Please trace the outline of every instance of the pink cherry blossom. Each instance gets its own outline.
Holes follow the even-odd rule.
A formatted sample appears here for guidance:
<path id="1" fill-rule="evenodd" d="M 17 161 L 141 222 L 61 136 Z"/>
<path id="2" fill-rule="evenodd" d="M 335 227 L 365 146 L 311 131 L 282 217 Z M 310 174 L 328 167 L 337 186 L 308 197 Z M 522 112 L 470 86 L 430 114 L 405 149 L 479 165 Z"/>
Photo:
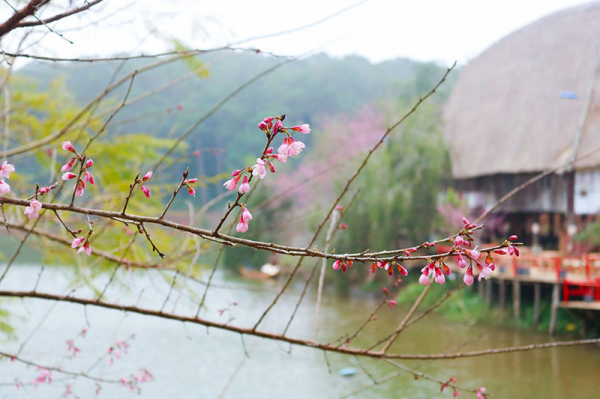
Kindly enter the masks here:
<path id="1" fill-rule="evenodd" d="M 72 243 L 71 246 L 72 248 L 76 248 L 80 246 L 84 241 L 86 238 L 87 237 L 83 237 L 79 238 L 75 238 Z"/>
<path id="2" fill-rule="evenodd" d="M 140 189 L 144 194 L 147 198 L 150 198 L 150 193 L 149 189 L 145 186 L 141 185 L 143 186 L 140 186 Z"/>
<path id="3" fill-rule="evenodd" d="M 240 222 L 237 224 L 236 229 L 237 232 L 242 233 L 247 232 L 248 228 L 248 222 L 244 220 L 243 215 L 240 218 Z"/>
<path id="4" fill-rule="evenodd" d="M 483 279 L 487 279 L 490 274 L 492 273 L 492 269 L 486 266 L 483 266 L 483 267 L 479 264 L 478 263 L 479 272 L 478 281 L 481 281 L 482 277 Z"/>
<path id="5" fill-rule="evenodd" d="M 84 181 L 88 182 L 93 185 L 95 182 L 95 181 L 91 173 L 90 173 L 86 170 L 84 173 Z"/>
<path id="6" fill-rule="evenodd" d="M 190 195 L 195 196 L 195 192 L 196 193 L 194 189 L 188 185 L 186 185 L 187 190 Z"/>
<path id="7" fill-rule="evenodd" d="M 72 157 L 66 164 L 61 167 L 61 172 L 66 172 L 70 170 L 72 168 L 76 161 L 76 157 Z"/>
<path id="8" fill-rule="evenodd" d="M 413 247 L 409 248 L 405 250 L 404 251 L 406 256 L 410 256 L 410 254 L 417 251 L 417 248 Z"/>
<path id="9" fill-rule="evenodd" d="M 247 175 L 244 175 L 243 181 L 238 190 L 239 194 L 244 194 L 249 192 L 250 191 L 250 187 L 248 182 L 248 178 Z"/>
<path id="10" fill-rule="evenodd" d="M 264 131 L 268 131 L 268 124 L 263 121 L 261 121 L 258 125 L 259 129 Z"/>
<path id="11" fill-rule="evenodd" d="M 291 130 L 300 132 L 304 134 L 306 134 L 310 133 L 311 130 L 309 124 L 302 124 L 304 125 L 295 126 L 291 128 Z"/>
<path id="12" fill-rule="evenodd" d="M 281 120 L 277 120 L 273 126 L 273 134 L 277 134 L 281 128 L 282 127 L 282 123 Z"/>
<path id="13" fill-rule="evenodd" d="M 460 253 L 457 253 L 457 258 L 459 267 L 461 268 L 465 268 L 467 265 L 467 264 L 465 260 Z"/>
<path id="14" fill-rule="evenodd" d="M 234 191 L 242 175 L 241 175 L 239 170 L 237 170 L 232 173 L 233 178 L 225 182 L 223 185 L 225 187 L 230 191 Z"/>
<path id="15" fill-rule="evenodd" d="M 469 286 L 473 284 L 474 280 L 472 272 L 472 268 L 470 265 L 466 270 L 463 280 L 465 284 L 469 285 Z"/>
<path id="16" fill-rule="evenodd" d="M 429 285 L 430 279 L 428 273 L 424 272 L 423 272 L 420 277 L 419 280 L 419 284 L 425 285 L 425 286 Z"/>
<path id="17" fill-rule="evenodd" d="M 6 194 L 10 192 L 10 186 L 6 183 L 4 181 L 0 181 L 0 195 L 2 195 Z"/>
<path id="18" fill-rule="evenodd" d="M 78 253 L 82 253 L 83 252 L 88 256 L 90 256 L 92 251 L 89 242 L 90 241 L 86 239 L 86 240 L 83 246 L 82 245 L 78 251 Z"/>
<path id="19" fill-rule="evenodd" d="M 445 277 L 443 273 L 440 269 L 436 267 L 435 270 L 436 275 L 435 278 L 435 282 L 436 282 L 441 285 L 443 285 L 445 282 Z"/>
<path id="20" fill-rule="evenodd" d="M 28 215 L 29 219 L 33 219 L 38 217 L 38 213 L 41 209 L 42 208 L 42 204 L 38 201 L 35 199 L 33 200 L 32 200 L 29 206 L 25 208 L 24 213 L 26 215 Z"/>
<path id="21" fill-rule="evenodd" d="M 4 161 L 2 165 L 0 167 L 0 178 L 3 177 L 7 179 L 10 178 L 10 173 L 14 172 L 15 171 L 15 167 L 11 164 L 7 164 L 9 163 L 6 161 Z"/>
<path id="22" fill-rule="evenodd" d="M 333 264 L 332 266 L 335 271 L 339 270 L 341 267 L 342 272 L 345 273 L 349 267 L 350 267 L 354 264 L 353 263 L 352 261 L 348 261 L 336 260 Z"/>
<path id="23" fill-rule="evenodd" d="M 509 241 L 516 241 L 518 239 L 517 235 L 512 235 L 509 237 Z"/>
<path id="24" fill-rule="evenodd" d="M 464 245 L 466 246 L 470 246 L 470 244 L 469 242 L 465 240 L 464 240 L 460 235 L 455 238 L 455 244 L 456 246 L 460 246 Z"/>
<path id="25" fill-rule="evenodd" d="M 268 163 L 270 171 L 272 172 L 270 173 L 275 173 L 276 171 L 276 169 L 272 162 L 269 161 Z"/>
<path id="26" fill-rule="evenodd" d="M 396 264 L 398 270 L 402 276 L 406 276 L 408 275 L 408 271 L 401 265 L 400 264 Z"/>
<path id="27" fill-rule="evenodd" d="M 143 183 L 144 182 L 149 180 L 152 176 L 153 175 L 153 171 L 151 171 L 147 172 L 142 178 Z"/>
<path id="28" fill-rule="evenodd" d="M 75 153 L 77 153 L 76 152 L 73 146 L 70 141 L 64 141 L 61 146 L 63 150 L 69 151 Z"/>
<path id="29" fill-rule="evenodd" d="M 86 161 L 86 168 L 88 168 L 92 167 L 94 163 L 92 159 L 90 159 Z"/>
<path id="30" fill-rule="evenodd" d="M 386 300 L 385 302 L 387 303 L 389 308 L 393 308 L 397 303 L 397 301 L 395 300 Z"/>
<path id="31" fill-rule="evenodd" d="M 247 222 L 253 219 L 252 215 L 251 214 L 246 207 L 243 207 L 242 218 L 245 222 Z"/>
<path id="32" fill-rule="evenodd" d="M 257 158 L 257 164 L 253 165 L 252 168 L 252 173 L 254 176 L 258 175 L 263 180 L 266 175 L 265 161 L 259 158 Z"/>
<path id="33" fill-rule="evenodd" d="M 83 180 L 79 179 L 77 183 L 74 187 L 76 197 L 77 196 L 83 196 L 84 193 L 85 183 Z"/>
<path id="34" fill-rule="evenodd" d="M 477 249 L 471 250 L 464 249 L 465 254 L 471 258 L 476 261 L 479 259 L 480 255 L 479 251 L 475 250 Z"/>
<path id="35" fill-rule="evenodd" d="M 67 181 L 65 180 L 70 180 L 76 177 L 77 177 L 77 175 L 71 172 L 67 172 L 62 175 L 62 180 Z"/>
<path id="36" fill-rule="evenodd" d="M 282 156 L 293 157 L 300 154 L 305 147 L 304 143 L 295 140 L 290 136 L 285 138 L 282 144 L 278 150 L 278 154 Z"/>

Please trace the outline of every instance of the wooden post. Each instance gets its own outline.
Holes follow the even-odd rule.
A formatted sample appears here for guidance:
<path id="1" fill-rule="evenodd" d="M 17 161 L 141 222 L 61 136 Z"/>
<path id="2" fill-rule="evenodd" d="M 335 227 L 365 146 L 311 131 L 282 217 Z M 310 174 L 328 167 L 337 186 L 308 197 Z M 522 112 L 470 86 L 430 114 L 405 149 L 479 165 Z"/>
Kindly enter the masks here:
<path id="1" fill-rule="evenodd" d="M 501 309 L 505 311 L 506 293 L 506 287 L 505 280 L 501 279 L 500 281 L 499 279 L 499 304 Z"/>
<path id="2" fill-rule="evenodd" d="M 539 319 L 540 305 L 541 288 L 539 282 L 534 283 L 534 308 L 533 323 L 532 327 L 534 331 L 537 331 Z"/>
<path id="3" fill-rule="evenodd" d="M 487 279 L 485 282 L 486 287 L 485 288 L 485 297 L 486 303 L 488 307 L 491 307 L 492 301 L 492 279 Z"/>
<path id="4" fill-rule="evenodd" d="M 552 298 L 551 311 L 551 315 L 549 331 L 550 335 L 554 335 L 556 330 L 557 315 L 557 311 L 559 302 L 560 284 L 554 284 L 553 287 Z"/>
<path id="5" fill-rule="evenodd" d="M 520 318 L 520 286 L 520 281 L 517 280 L 513 280 L 513 313 L 515 318 L 518 319 Z"/>

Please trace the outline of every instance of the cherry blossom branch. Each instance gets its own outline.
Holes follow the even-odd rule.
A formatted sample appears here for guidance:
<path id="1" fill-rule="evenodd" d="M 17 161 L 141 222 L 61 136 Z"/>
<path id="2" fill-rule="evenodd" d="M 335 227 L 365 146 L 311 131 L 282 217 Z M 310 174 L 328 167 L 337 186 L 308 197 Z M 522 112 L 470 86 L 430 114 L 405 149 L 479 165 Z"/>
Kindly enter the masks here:
<path id="1" fill-rule="evenodd" d="M 204 304 L 208 291 L 211 285 L 212 280 L 217 268 L 222 254 L 226 246 L 221 246 L 218 253 L 212 268 L 201 300 L 199 304 L 198 309 L 196 313 L 196 317 L 198 317 Z M 251 190 L 248 194 L 247 199 L 248 201 L 256 190 L 261 181 L 260 179 L 254 186 L 254 190 Z M 230 225 L 227 232 L 230 234 L 236 222 L 235 218 Z"/>
<path id="2" fill-rule="evenodd" d="M 257 48 L 249 47 L 241 47 L 225 46 L 206 49 L 197 49 L 170 51 L 152 54 L 141 54 L 129 56 L 101 57 L 85 58 L 81 57 L 73 58 L 65 58 L 44 56 L 22 53 L 15 53 L 0 51 L 0 54 L 10 57 L 17 58 L 24 58 L 33 59 L 41 61 L 58 62 L 66 62 L 70 63 L 77 62 L 89 63 L 98 62 L 126 61 L 140 59 L 147 59 L 158 58 L 168 56 L 191 56 L 208 53 L 222 51 L 247 52 L 264 54 L 276 58 L 294 58 L 294 56 L 279 54 L 267 51 L 263 51 Z"/>
<path id="3" fill-rule="evenodd" d="M 424 289 L 420 295 L 414 303 L 409 311 L 401 322 L 396 330 L 390 336 L 382 349 L 383 353 L 387 352 L 390 347 L 404 329 L 409 320 L 412 316 L 425 297 L 429 290 L 432 285 L 426 285 Z M 380 341 L 368 348 L 368 351 L 379 345 L 382 342 Z"/>
<path id="4" fill-rule="evenodd" d="M 153 264 L 128 260 L 125 262 L 127 267 L 146 269 L 162 269 L 176 271 L 179 269 L 170 266 L 169 263 L 179 261 L 182 257 L 190 255 L 193 251 L 183 251 L 178 253 L 177 257 L 159 263 Z M 66 246 L 71 246 L 72 241 L 67 240 L 46 231 L 37 229 L 32 229 L 20 224 L 17 224 L 8 222 L 7 225 L 11 228 L 27 232 L 28 231 L 35 235 Z M 93 248 L 91 254 L 112 262 L 118 263 L 120 261 L 120 257 L 115 256 L 110 253 Z"/>
<path id="5" fill-rule="evenodd" d="M 127 216 L 126 214 L 126 210 L 129 203 L 129 201 L 133 193 L 134 188 L 136 187 L 139 182 L 139 178 L 140 174 L 139 172 L 134 178 L 134 182 L 130 185 L 130 189 L 128 194 L 125 200 L 125 202 L 122 210 L 120 216 Z"/>
<path id="6" fill-rule="evenodd" d="M 53 212 L 59 221 L 63 226 L 69 234 L 76 238 L 77 237 L 77 233 L 76 233 L 70 229 L 60 217 L 56 210 L 53 210 Z M 8 226 L 5 220 L 5 224 L 7 225 L 8 228 Z M 24 227 L 23 230 L 26 230 Z M 81 232 L 80 230 L 79 232 Z"/>
<path id="7" fill-rule="evenodd" d="M 245 335 L 250 335 L 306 347 L 310 347 L 326 351 L 374 358 L 387 359 L 422 360 L 435 360 L 464 358 L 551 348 L 570 346 L 600 344 L 600 338 L 553 342 L 541 344 L 534 344 L 466 352 L 433 354 L 394 354 L 343 347 L 339 347 L 324 343 L 316 343 L 310 340 L 306 340 L 258 330 L 251 328 L 238 327 L 228 323 L 221 323 L 192 316 L 187 316 L 138 307 L 76 297 L 29 291 L 0 290 L 0 297 L 32 298 L 73 303 L 129 312 L 206 326 Z"/>
<path id="8" fill-rule="evenodd" d="M 354 333 L 346 337 L 342 336 L 333 342 L 340 342 L 339 346 L 347 345 L 355 338 L 359 335 L 362 330 L 372 321 L 376 320 L 375 316 L 383 304 L 389 301 L 388 296 L 392 289 L 396 287 L 400 284 L 401 280 L 399 278 L 388 287 L 383 288 L 384 295 L 377 305 L 374 308 L 369 315 L 365 320 Z"/>
<path id="9" fill-rule="evenodd" d="M 444 253 L 427 255 L 412 255 L 387 257 L 383 256 L 400 250 L 373 252 L 369 253 L 365 252 L 349 254 L 324 253 L 316 249 L 288 246 L 266 242 L 255 241 L 219 233 L 215 236 L 212 231 L 153 217 L 130 214 L 125 214 L 118 212 L 72 206 L 63 204 L 47 203 L 40 202 L 44 209 L 63 211 L 107 218 L 139 224 L 144 223 L 154 224 L 197 235 L 204 239 L 231 246 L 238 244 L 257 249 L 293 256 L 306 256 L 316 258 L 325 258 L 333 260 L 364 262 L 371 262 L 375 259 L 383 261 L 406 261 L 440 259 L 453 255 L 457 252 L 453 250 Z M 11 204 L 26 207 L 30 205 L 30 201 L 21 199 L 6 197 L 0 197 L 0 204 Z M 499 249 L 506 248 L 508 244 L 504 243 L 499 245 L 480 249 L 477 250 L 482 253 L 487 253 Z M 521 243 L 513 243 L 515 247 Z"/>
<path id="10" fill-rule="evenodd" d="M 489 396 L 478 389 L 471 389 L 462 387 L 457 385 L 449 380 L 447 381 L 442 381 L 424 373 L 406 367 L 394 361 L 387 359 L 382 359 L 387 363 L 393 366 L 402 370 L 407 373 L 411 374 L 416 377 L 425 379 L 439 384 L 442 388 L 446 387 L 450 387 L 455 390 L 459 390 L 467 392 L 471 392 L 476 394 L 480 394 L 484 397 Z"/>
<path id="11" fill-rule="evenodd" d="M 387 129 L 380 139 L 371 149 L 357 170 L 347 182 L 344 188 L 332 205 L 326 215 L 318 226 L 309 245 L 304 249 L 309 252 L 309 249 L 315 242 L 321 230 L 343 197 L 348 191 L 351 185 L 356 178 L 362 171 L 368 162 L 371 156 L 379 147 L 384 141 L 387 136 L 417 110 L 421 103 L 431 96 L 437 89 L 440 85 L 444 83 L 447 77 L 456 65 L 456 61 L 445 73 L 442 78 L 424 97 L 420 98 L 410 110 L 398 121 L 393 125 Z M 260 317 L 254 327 L 256 329 L 270 310 L 274 307 L 278 300 L 289 285 L 300 267 L 303 258 L 301 257 L 281 289 L 274 299 Z"/>
<path id="12" fill-rule="evenodd" d="M 143 223 L 139 223 L 141 224 L 138 226 L 145 235 L 147 240 L 148 240 L 152 247 L 152 251 L 157 253 L 161 258 L 165 258 L 165 254 L 160 251 L 156 246 L 152 240 Z"/>
<path id="13" fill-rule="evenodd" d="M 105 0 L 94 0 L 89 2 L 87 1 L 85 2 L 86 4 L 80 7 L 67 11 L 63 13 L 57 14 L 52 17 L 41 20 L 35 21 L 26 21 L 18 23 L 15 27 L 16 28 L 30 27 L 48 24 L 59 20 L 82 12 L 87 10 L 93 6 Z"/>
<path id="14" fill-rule="evenodd" d="M 17 10 L 8 3 L 7 4 L 15 11 L 13 15 L 8 19 L 0 25 L 0 38 L 17 27 L 20 22 L 27 17 L 32 15 L 42 6 L 49 2 L 49 0 L 32 0 L 22 8 Z"/>
<path id="15" fill-rule="evenodd" d="M 189 166 L 184 173 L 183 171 L 183 177 L 180 183 L 175 191 L 174 191 L 172 196 L 161 215 L 160 214 L 159 219 L 163 219 L 174 200 L 178 193 L 185 184 L 186 181 L 189 173 Z"/>
<path id="16" fill-rule="evenodd" d="M 113 380 L 92 376 L 87 373 L 83 371 L 79 372 L 64 370 L 60 367 L 47 366 L 38 364 L 28 360 L 22 359 L 21 357 L 4 352 L 0 352 L 0 356 L 5 357 L 12 361 L 17 361 L 21 363 L 29 366 L 33 366 L 37 368 L 53 371 L 66 375 L 74 377 L 80 377 L 103 383 L 112 383 L 119 384 L 122 382 L 119 380 Z"/>

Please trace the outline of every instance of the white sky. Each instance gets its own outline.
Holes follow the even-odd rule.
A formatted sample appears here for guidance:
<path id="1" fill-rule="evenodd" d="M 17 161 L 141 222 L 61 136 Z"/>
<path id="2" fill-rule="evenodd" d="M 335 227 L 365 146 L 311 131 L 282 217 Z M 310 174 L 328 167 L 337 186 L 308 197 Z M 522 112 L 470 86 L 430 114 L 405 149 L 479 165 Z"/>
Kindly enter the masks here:
<path id="1" fill-rule="evenodd" d="M 295 55 L 318 49 L 335 56 L 359 54 L 375 62 L 402 56 L 420 60 L 465 63 L 510 32 L 552 12 L 588 2 L 580 0 L 424 0 L 416 1 L 370 0 L 316 26 L 286 35 L 244 43 L 245 47 L 255 47 L 280 54 Z M 358 2 L 357 0 L 305 0 L 301 1 L 283 0 L 184 0 L 174 1 L 152 0 L 107 0 L 101 5 L 81 17 L 59 22 L 53 27 L 75 43 L 71 44 L 48 32 L 39 45 L 29 48 L 26 52 L 67 57 L 121 53 L 159 52 L 169 49 L 168 40 L 175 37 L 193 49 L 223 45 L 250 37 L 287 30 L 314 22 Z M 12 37 L 3 38 L 2 45 L 7 50 L 14 50 L 16 35 L 11 32 Z M 0 16 L 3 21 L 12 13 L 4 2 L 0 2 Z M 96 27 L 88 27 L 84 31 L 70 30 L 75 26 L 87 25 L 87 21 L 100 21 Z M 45 10 L 42 16 L 52 15 L 51 10 Z M 73 0 L 74 5 L 83 4 L 83 0 Z M 42 33 L 32 37 L 38 39 Z"/>

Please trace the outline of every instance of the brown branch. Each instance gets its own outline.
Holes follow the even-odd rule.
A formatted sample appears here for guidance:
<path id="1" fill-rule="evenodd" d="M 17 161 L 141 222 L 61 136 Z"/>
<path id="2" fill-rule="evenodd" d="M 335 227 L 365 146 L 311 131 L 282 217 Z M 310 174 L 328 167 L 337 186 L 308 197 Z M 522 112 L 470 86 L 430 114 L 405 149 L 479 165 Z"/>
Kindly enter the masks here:
<path id="1" fill-rule="evenodd" d="M 77 372 L 65 370 L 59 367 L 47 366 L 41 365 L 37 363 L 23 359 L 15 355 L 6 353 L 4 352 L 0 352 L 0 356 L 6 357 L 12 361 L 17 361 L 24 364 L 29 366 L 33 366 L 37 368 L 51 370 L 62 374 L 71 376 L 76 377 L 81 377 L 93 380 L 99 382 L 121 384 L 120 380 L 110 380 L 92 376 L 85 372 Z"/>
<path id="2" fill-rule="evenodd" d="M 380 139 L 370 150 L 360 166 L 350 179 L 347 182 L 344 188 L 332 205 L 326 215 L 318 226 L 311 241 L 305 249 L 306 252 L 315 243 L 320 232 L 327 221 L 343 197 L 348 191 L 351 185 L 365 167 L 371 156 L 379 147 L 390 133 L 416 111 L 420 104 L 432 95 L 440 85 L 444 83 L 447 77 L 456 65 L 456 61 L 445 73 L 440 81 L 423 97 L 418 100 L 412 108 L 399 120 L 393 125 L 387 129 Z M 303 257 L 301 257 L 287 279 L 282 288 L 271 303 L 260 317 L 254 327 L 257 328 L 268 313 L 275 305 L 283 293 L 288 287 L 302 263 Z"/>
<path id="3" fill-rule="evenodd" d="M 95 5 L 105 0 L 95 0 L 90 2 L 86 2 L 86 4 L 82 6 L 65 12 L 60 14 L 57 14 L 52 17 L 46 19 L 35 21 L 27 21 L 18 23 L 15 28 L 32 27 L 34 26 L 45 25 L 59 20 L 79 13 L 85 11 Z"/>
<path id="4" fill-rule="evenodd" d="M 476 389 L 471 389 L 462 387 L 448 381 L 442 381 L 428 375 L 424 373 L 406 367 L 396 362 L 392 361 L 388 359 L 384 359 L 385 362 L 398 368 L 402 370 L 407 373 L 411 374 L 416 377 L 423 378 L 433 382 L 437 383 L 441 386 L 447 386 L 451 388 L 456 389 L 467 392 L 477 393 L 479 391 Z M 483 395 L 484 397 L 489 396 L 484 393 Z"/>
<path id="5" fill-rule="evenodd" d="M 562 341 L 540 344 L 535 344 L 458 353 L 424 354 L 391 354 L 378 351 L 366 351 L 362 349 L 345 348 L 323 343 L 316 343 L 312 341 L 288 337 L 281 334 L 276 334 L 249 328 L 240 327 L 225 323 L 220 323 L 195 317 L 162 312 L 155 310 L 100 301 L 76 297 L 29 291 L 0 290 L 0 297 L 33 298 L 55 301 L 59 301 L 99 307 L 127 312 L 129 312 L 206 326 L 236 333 L 255 336 L 301 346 L 313 348 L 331 352 L 382 359 L 429 360 L 465 358 L 489 355 L 570 346 L 600 344 L 600 338 L 566 341 Z"/>
<path id="6" fill-rule="evenodd" d="M 130 183 L 130 189 L 125 201 L 124 206 L 119 216 L 126 216 L 126 210 L 128 205 L 134 189 L 137 185 L 139 183 L 139 179 L 140 173 L 138 172 L 139 173 L 135 176 L 134 181 L 131 185 Z"/>
<path id="7" fill-rule="evenodd" d="M 152 251 L 157 253 L 161 258 L 165 258 L 165 254 L 160 251 L 156 246 L 152 240 L 143 223 L 142 223 L 138 226 L 145 235 L 147 240 L 148 240 L 152 247 Z"/>
<path id="8" fill-rule="evenodd" d="M 27 17 L 32 15 L 42 6 L 49 2 L 49 0 L 31 0 L 28 4 L 19 10 L 15 10 L 15 13 L 8 19 L 4 23 L 0 24 L 0 38 L 17 27 L 20 22 Z M 12 8 L 12 6 L 8 5 Z"/>
<path id="9" fill-rule="evenodd" d="M 387 351 L 403 330 L 410 319 L 427 294 L 429 289 L 430 289 L 431 285 L 427 285 L 423 291 L 417 299 L 405 317 L 401 322 L 396 330 L 390 336 L 382 349 L 383 354 Z M 380 341 L 370 347 L 369 350 L 379 345 L 383 341 Z"/>
<path id="10" fill-rule="evenodd" d="M 159 219 L 163 219 L 171 205 L 178 193 L 184 185 L 189 173 L 189 166 L 183 174 L 183 177 L 180 183 L 175 191 L 174 191 L 172 196 L 161 215 L 160 214 Z"/>
<path id="11" fill-rule="evenodd" d="M 127 221 L 138 224 L 143 223 L 155 224 L 181 231 L 194 234 L 204 239 L 225 245 L 234 246 L 239 244 L 253 248 L 291 256 L 306 256 L 316 258 L 324 258 L 332 260 L 337 260 L 363 262 L 371 262 L 375 259 L 383 261 L 407 261 L 437 259 L 444 258 L 456 252 L 452 251 L 439 254 L 406 256 L 380 257 L 380 255 L 398 251 L 385 251 L 368 253 L 344 254 L 325 253 L 314 249 L 288 246 L 267 242 L 256 241 L 227 235 L 220 233 L 215 236 L 211 230 L 193 227 L 188 225 L 173 222 L 156 217 L 136 215 L 110 211 L 51 203 L 42 203 L 42 207 L 49 210 L 66 211 L 87 215 L 97 216 L 117 220 L 122 222 Z M 7 197 L 0 197 L 0 204 L 11 204 L 19 206 L 29 206 L 30 201 Z M 492 247 L 477 249 L 481 253 L 490 252 L 497 249 L 506 248 L 505 243 Z"/>

